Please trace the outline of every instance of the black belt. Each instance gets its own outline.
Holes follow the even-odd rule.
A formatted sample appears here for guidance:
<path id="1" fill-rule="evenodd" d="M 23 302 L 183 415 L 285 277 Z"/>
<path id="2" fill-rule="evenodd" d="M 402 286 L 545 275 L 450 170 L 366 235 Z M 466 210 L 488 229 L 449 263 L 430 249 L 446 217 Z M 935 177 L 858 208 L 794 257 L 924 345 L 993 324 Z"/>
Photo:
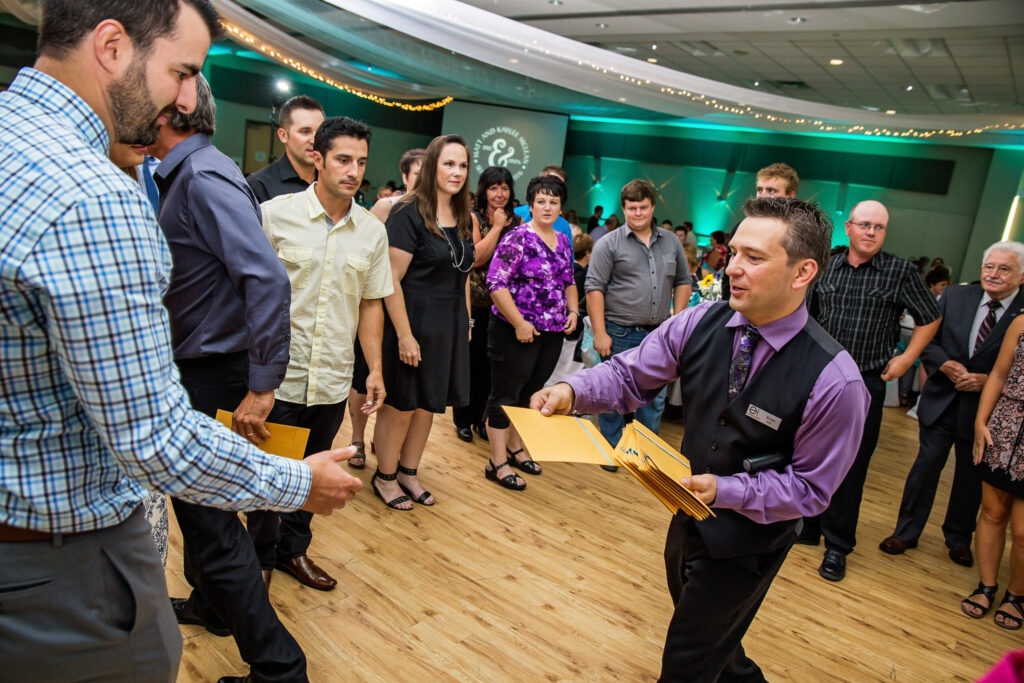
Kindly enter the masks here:
<path id="1" fill-rule="evenodd" d="M 629 326 L 625 325 L 621 326 L 630 329 L 635 329 L 644 332 L 649 333 L 657 329 L 661 325 L 635 325 Z"/>
<path id="2" fill-rule="evenodd" d="M 82 532 L 74 532 L 58 534 L 11 526 L 6 524 L 0 523 L 0 542 L 28 542 L 53 540 L 55 536 L 70 537 Z"/>

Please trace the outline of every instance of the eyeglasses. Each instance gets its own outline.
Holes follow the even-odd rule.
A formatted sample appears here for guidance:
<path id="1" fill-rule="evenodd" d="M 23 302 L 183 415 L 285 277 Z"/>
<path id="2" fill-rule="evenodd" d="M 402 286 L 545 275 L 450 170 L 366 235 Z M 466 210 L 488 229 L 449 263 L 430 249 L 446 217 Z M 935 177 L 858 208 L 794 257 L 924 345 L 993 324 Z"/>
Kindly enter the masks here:
<path id="1" fill-rule="evenodd" d="M 847 223 L 856 227 L 863 232 L 873 231 L 878 233 L 882 233 L 886 231 L 887 227 L 886 225 L 878 224 L 872 224 L 869 222 L 857 222 L 847 221 Z"/>

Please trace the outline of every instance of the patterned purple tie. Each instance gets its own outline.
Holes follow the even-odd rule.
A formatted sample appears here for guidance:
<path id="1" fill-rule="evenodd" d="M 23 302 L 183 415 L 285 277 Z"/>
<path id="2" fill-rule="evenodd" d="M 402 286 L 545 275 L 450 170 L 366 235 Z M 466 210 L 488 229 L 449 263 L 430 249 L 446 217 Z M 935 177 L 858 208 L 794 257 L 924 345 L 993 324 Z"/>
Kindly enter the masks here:
<path id="1" fill-rule="evenodd" d="M 996 312 L 1001 306 L 1001 302 L 996 300 L 992 300 L 987 303 L 989 307 L 989 311 L 983 320 L 978 332 L 974 346 L 974 353 L 984 341 L 990 333 L 995 325 L 996 321 Z"/>
<path id="2" fill-rule="evenodd" d="M 753 325 L 745 325 L 741 334 L 739 348 L 731 363 L 729 375 L 729 400 L 732 401 L 744 387 L 749 373 L 754 349 L 760 337 L 758 330 Z"/>

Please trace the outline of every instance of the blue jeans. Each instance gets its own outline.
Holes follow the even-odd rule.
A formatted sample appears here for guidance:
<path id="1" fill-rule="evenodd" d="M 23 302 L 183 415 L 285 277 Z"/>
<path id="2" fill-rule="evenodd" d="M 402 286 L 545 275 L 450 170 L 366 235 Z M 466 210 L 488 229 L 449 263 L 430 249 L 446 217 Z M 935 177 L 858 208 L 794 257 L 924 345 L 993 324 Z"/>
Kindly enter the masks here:
<path id="1" fill-rule="evenodd" d="M 611 354 L 615 355 L 638 346 L 649 333 L 633 327 L 624 327 L 606 320 L 605 324 L 606 330 L 612 340 Z M 639 408 L 634 413 L 635 419 L 655 433 L 659 433 L 661 418 L 664 410 L 666 394 L 666 387 L 662 389 L 650 404 Z M 620 413 L 603 413 L 598 416 L 600 431 L 614 448 L 620 439 L 625 422 L 625 416 Z"/>

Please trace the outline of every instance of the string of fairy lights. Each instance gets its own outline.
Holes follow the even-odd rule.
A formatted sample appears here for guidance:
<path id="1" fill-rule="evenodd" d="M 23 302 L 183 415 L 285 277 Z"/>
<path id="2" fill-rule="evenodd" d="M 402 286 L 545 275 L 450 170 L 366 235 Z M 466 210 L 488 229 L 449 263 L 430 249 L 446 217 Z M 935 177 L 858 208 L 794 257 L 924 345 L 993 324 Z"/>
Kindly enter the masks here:
<path id="1" fill-rule="evenodd" d="M 716 111 L 768 122 L 802 127 L 819 131 L 879 137 L 928 139 L 933 137 L 956 138 L 991 132 L 1003 132 L 1024 129 L 1024 123 L 1009 122 L 991 123 L 968 129 L 949 128 L 920 130 L 913 128 L 906 129 L 831 122 L 806 117 L 790 116 L 758 110 L 748 105 L 727 103 L 706 95 L 679 88 L 654 83 L 649 79 L 641 79 L 620 72 L 616 67 L 566 55 L 552 54 L 551 50 L 541 47 L 533 39 L 532 44 L 522 44 L 522 51 L 527 54 L 532 51 L 592 69 L 604 75 L 617 75 L 619 80 L 644 88 L 657 88 L 660 94 L 682 98 Z M 357 88 L 323 74 L 238 26 L 222 19 L 225 30 L 236 40 L 255 49 L 273 60 L 327 85 L 381 105 L 413 112 L 430 112 L 445 106 L 455 98 L 449 96 L 431 103 L 411 104 L 389 99 Z M 627 98 L 619 97 L 619 102 L 626 102 Z M 518 63 L 519 59 L 511 59 L 511 63 Z"/>
<path id="2" fill-rule="evenodd" d="M 262 54 L 292 69 L 329 86 L 380 105 L 412 112 L 430 112 L 445 106 L 455 98 L 449 96 L 433 102 L 422 104 L 411 104 L 389 99 L 354 87 L 330 77 L 310 67 L 301 61 L 283 53 L 276 47 L 265 42 L 241 28 L 222 19 L 221 23 L 225 30 L 233 39 L 253 48 Z"/>

